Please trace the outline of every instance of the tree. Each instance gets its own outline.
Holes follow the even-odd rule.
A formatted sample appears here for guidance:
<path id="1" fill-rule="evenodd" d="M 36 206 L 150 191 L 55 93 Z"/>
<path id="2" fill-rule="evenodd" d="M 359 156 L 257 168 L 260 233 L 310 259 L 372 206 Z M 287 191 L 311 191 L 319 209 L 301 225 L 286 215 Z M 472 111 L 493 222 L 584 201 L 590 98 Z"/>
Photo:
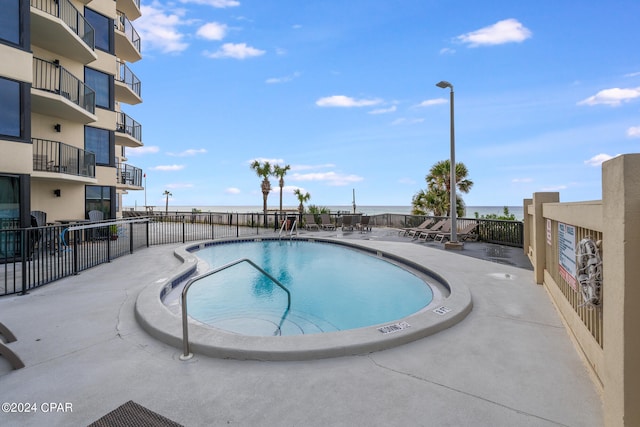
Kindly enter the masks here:
<path id="1" fill-rule="evenodd" d="M 269 181 L 268 177 L 272 175 L 273 173 L 272 167 L 268 161 L 266 161 L 263 163 L 256 160 L 249 166 L 254 170 L 258 176 L 262 178 L 261 189 L 263 196 L 263 210 L 265 218 L 264 217 L 265 227 L 267 223 L 267 199 L 268 195 L 271 190 L 271 185 Z"/>
<path id="2" fill-rule="evenodd" d="M 283 167 L 279 165 L 275 165 L 273 168 L 273 176 L 279 178 L 280 196 L 280 212 L 282 215 L 283 205 L 283 197 L 284 177 L 291 168 L 290 164 Z"/>
<path id="3" fill-rule="evenodd" d="M 166 189 L 163 193 L 166 197 L 165 214 L 166 215 L 168 215 L 168 200 L 171 195 L 172 197 L 172 193 L 167 190 Z"/>
<path id="4" fill-rule="evenodd" d="M 298 209 L 300 214 L 304 214 L 304 203 L 310 200 L 311 197 L 309 193 L 302 194 L 301 190 L 299 189 L 295 189 L 294 192 L 300 203 Z"/>
<path id="5" fill-rule="evenodd" d="M 430 212 L 435 216 L 439 216 L 450 215 L 450 160 L 443 160 L 434 164 L 425 178 L 427 185 L 427 189 L 418 191 L 413 197 L 412 202 L 412 213 L 416 214 L 425 215 Z M 460 162 L 456 162 L 455 169 L 456 192 L 468 193 L 473 185 L 473 182 L 467 178 L 468 170 L 464 163 Z M 464 215 L 465 205 L 462 197 L 456 197 L 456 210 L 458 215 Z"/>

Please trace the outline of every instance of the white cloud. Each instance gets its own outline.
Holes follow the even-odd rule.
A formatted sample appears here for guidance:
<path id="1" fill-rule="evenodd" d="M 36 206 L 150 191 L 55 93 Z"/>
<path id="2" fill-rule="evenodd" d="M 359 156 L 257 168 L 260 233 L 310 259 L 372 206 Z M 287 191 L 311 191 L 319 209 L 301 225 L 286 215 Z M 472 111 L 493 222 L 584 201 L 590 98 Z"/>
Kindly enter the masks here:
<path id="1" fill-rule="evenodd" d="M 630 127 L 627 131 L 627 136 L 631 137 L 632 138 L 640 138 L 640 126 L 636 126 L 634 127 Z"/>
<path id="2" fill-rule="evenodd" d="M 163 171 L 178 171 L 184 169 L 184 165 L 161 165 L 153 167 L 149 168 L 152 170 Z"/>
<path id="3" fill-rule="evenodd" d="M 190 3 L 204 5 L 208 5 L 217 8 L 223 8 L 239 6 L 240 2 L 236 0 L 180 0 L 181 3 Z"/>
<path id="4" fill-rule="evenodd" d="M 294 73 L 288 76 L 280 77 L 268 78 L 265 83 L 272 84 L 283 83 L 288 82 L 293 80 L 301 75 L 299 72 L 294 72 Z"/>
<path id="5" fill-rule="evenodd" d="M 443 48 L 438 52 L 442 55 L 448 54 L 450 55 L 455 54 L 456 50 L 454 49 L 449 48 L 445 47 L 446 48 Z"/>
<path id="6" fill-rule="evenodd" d="M 237 188 L 233 187 L 228 187 L 230 188 L 225 189 L 224 193 L 234 195 L 242 193 L 241 192 L 241 190 Z"/>
<path id="7" fill-rule="evenodd" d="M 217 52 L 211 52 L 205 51 L 204 55 L 212 59 L 225 58 L 244 59 L 263 55 L 266 51 L 249 46 L 245 43 L 225 43 Z"/>
<path id="8" fill-rule="evenodd" d="M 193 184 L 187 183 L 173 183 L 171 184 L 167 184 L 166 187 L 170 189 L 180 189 L 193 188 L 194 186 Z"/>
<path id="9" fill-rule="evenodd" d="M 348 175 L 330 171 L 332 172 L 321 172 L 301 174 L 295 172 L 292 176 L 292 180 L 297 181 L 320 181 L 325 182 L 329 185 L 334 186 L 344 186 L 356 182 L 361 182 L 364 178 L 353 174 Z"/>
<path id="10" fill-rule="evenodd" d="M 277 164 L 285 164 L 284 159 L 280 158 L 263 158 L 259 157 L 247 161 L 247 164 L 251 164 L 255 161 L 257 161 L 261 163 L 268 162 L 272 165 Z"/>
<path id="11" fill-rule="evenodd" d="M 424 118 L 398 118 L 391 123 L 391 125 L 408 125 L 420 123 L 424 122 Z"/>
<path id="12" fill-rule="evenodd" d="M 635 77 L 640 76 L 640 72 L 632 72 L 634 73 L 629 73 L 624 75 L 624 77 Z"/>
<path id="13" fill-rule="evenodd" d="M 515 178 L 511 180 L 513 181 L 511 182 L 516 183 L 529 183 L 533 182 L 533 179 L 531 178 Z"/>
<path id="14" fill-rule="evenodd" d="M 521 42 L 531 37 L 533 33 L 521 24 L 517 19 L 506 19 L 489 26 L 456 37 L 456 40 L 469 45 L 469 47 L 475 47 L 491 45 L 497 45 L 514 42 Z"/>
<path id="15" fill-rule="evenodd" d="M 567 185 L 557 185 L 553 186 L 550 186 L 544 187 L 539 190 L 542 192 L 557 192 L 568 188 Z"/>
<path id="16" fill-rule="evenodd" d="M 148 154 L 154 154 L 159 152 L 160 148 L 157 146 L 142 146 L 144 147 L 127 148 L 126 151 L 127 156 L 138 156 Z"/>
<path id="17" fill-rule="evenodd" d="M 301 29 L 303 26 L 300 24 L 294 24 L 292 27 L 292 29 Z"/>
<path id="18" fill-rule="evenodd" d="M 383 102 L 379 99 L 356 99 L 349 97 L 341 95 L 335 95 L 333 96 L 325 97 L 320 99 L 316 101 L 316 105 L 323 107 L 360 107 L 377 105 Z"/>
<path id="19" fill-rule="evenodd" d="M 162 9 L 162 5 L 157 2 L 153 2 L 151 6 L 141 5 L 142 16 L 135 23 L 136 30 L 144 41 L 144 46 L 145 50 L 158 50 L 164 53 L 175 53 L 183 51 L 188 48 L 189 45 L 183 41 L 184 35 L 179 31 L 178 27 L 189 24 L 184 18 L 184 10 L 178 10 L 169 12 Z"/>
<path id="20" fill-rule="evenodd" d="M 626 89 L 616 88 L 607 89 L 600 91 L 595 95 L 588 98 L 582 101 L 578 102 L 578 105 L 587 105 L 591 106 L 600 104 L 614 106 L 618 106 L 633 99 L 640 97 L 640 87 L 635 88 L 630 88 Z"/>
<path id="21" fill-rule="evenodd" d="M 378 109 L 370 111 L 369 114 L 373 114 L 374 115 L 379 114 L 383 114 L 395 112 L 397 109 L 397 108 L 394 104 L 392 107 L 386 108 Z"/>
<path id="22" fill-rule="evenodd" d="M 584 161 L 585 164 L 589 166 L 598 167 L 604 162 L 615 157 L 607 154 L 602 153 L 596 155 L 589 159 Z"/>
<path id="23" fill-rule="evenodd" d="M 418 103 L 417 107 L 425 107 L 442 104 L 449 102 L 444 98 L 437 98 L 435 99 L 431 99 L 423 101 L 419 104 Z"/>
<path id="24" fill-rule="evenodd" d="M 216 22 L 211 22 L 201 26 L 197 31 L 196 35 L 202 38 L 209 40 L 222 40 L 226 36 L 227 26 Z"/>
<path id="25" fill-rule="evenodd" d="M 188 149 L 178 153 L 167 153 L 167 155 L 175 157 L 181 157 L 194 156 L 198 154 L 203 154 L 207 152 L 207 150 L 205 149 Z"/>

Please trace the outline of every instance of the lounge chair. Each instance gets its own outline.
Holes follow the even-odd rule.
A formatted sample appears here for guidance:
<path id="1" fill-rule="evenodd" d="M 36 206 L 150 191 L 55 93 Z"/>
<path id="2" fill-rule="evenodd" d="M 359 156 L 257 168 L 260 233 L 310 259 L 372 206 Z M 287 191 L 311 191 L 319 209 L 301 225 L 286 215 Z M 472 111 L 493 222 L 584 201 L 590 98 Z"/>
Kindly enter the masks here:
<path id="1" fill-rule="evenodd" d="M 336 226 L 332 223 L 330 218 L 328 214 L 322 214 L 320 215 L 321 219 L 321 223 L 320 226 L 321 226 L 323 230 L 335 230 Z"/>
<path id="2" fill-rule="evenodd" d="M 435 238 L 436 235 L 449 232 L 451 228 L 451 219 L 445 219 L 441 224 L 437 224 L 436 223 L 437 227 L 435 226 L 430 229 L 421 231 L 414 237 L 419 239 L 423 239 L 426 241 Z"/>
<path id="3" fill-rule="evenodd" d="M 318 225 L 315 221 L 315 216 L 312 214 L 306 214 L 304 215 L 305 229 L 308 230 L 319 230 L 319 226 Z"/>
<path id="4" fill-rule="evenodd" d="M 356 228 L 362 232 L 367 231 L 371 231 L 370 221 L 370 217 L 368 216 L 363 216 L 359 219 L 361 220 L 356 224 Z"/>
<path id="5" fill-rule="evenodd" d="M 427 232 L 440 230 L 446 223 L 447 219 L 441 219 L 436 222 L 430 226 L 423 226 L 424 223 L 419 226 L 418 227 L 406 230 L 404 235 L 412 237 L 416 239 L 423 233 Z"/>
<path id="6" fill-rule="evenodd" d="M 346 229 L 353 231 L 354 227 L 353 220 L 353 216 L 349 215 L 344 215 L 342 218 L 342 224 L 341 229 L 344 231 Z"/>
<path id="7" fill-rule="evenodd" d="M 460 240 L 465 241 L 473 237 L 477 238 L 477 234 L 473 233 L 478 226 L 478 222 L 473 222 L 475 223 L 470 223 L 461 228 L 457 233 L 457 236 Z M 451 236 L 451 232 L 445 232 L 437 234 L 434 238 L 434 241 L 440 242 L 444 242 L 446 238 L 446 240 L 450 240 Z"/>

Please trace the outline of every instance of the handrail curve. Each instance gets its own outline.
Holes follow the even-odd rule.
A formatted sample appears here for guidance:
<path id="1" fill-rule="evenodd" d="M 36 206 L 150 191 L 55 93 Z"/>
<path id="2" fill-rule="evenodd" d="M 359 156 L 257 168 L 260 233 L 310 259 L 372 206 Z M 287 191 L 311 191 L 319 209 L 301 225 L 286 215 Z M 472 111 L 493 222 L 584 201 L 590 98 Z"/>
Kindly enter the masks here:
<path id="1" fill-rule="evenodd" d="M 278 280 L 251 260 L 246 258 L 243 258 L 229 263 L 220 267 L 192 278 L 188 280 L 183 289 L 181 298 L 182 312 L 183 342 L 183 353 L 180 357 L 180 360 L 190 360 L 193 356 L 190 350 L 188 335 L 187 293 L 192 284 L 197 281 L 227 269 L 243 262 L 247 262 L 271 280 L 278 286 L 286 292 L 287 296 L 287 307 L 281 319 L 278 329 L 279 331 L 290 309 L 291 301 L 291 295 L 289 290 Z"/>

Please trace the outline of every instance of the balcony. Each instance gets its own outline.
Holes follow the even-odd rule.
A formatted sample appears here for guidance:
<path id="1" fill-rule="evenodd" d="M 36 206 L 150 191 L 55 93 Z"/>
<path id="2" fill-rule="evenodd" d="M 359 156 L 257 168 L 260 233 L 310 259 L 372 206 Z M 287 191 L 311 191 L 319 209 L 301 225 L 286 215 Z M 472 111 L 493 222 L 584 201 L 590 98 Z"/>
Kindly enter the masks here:
<path id="1" fill-rule="evenodd" d="M 126 17 L 124 13 L 117 11 L 117 18 L 114 22 L 115 28 L 115 50 L 116 56 L 127 62 L 134 62 L 138 61 L 142 58 L 141 51 L 141 42 L 138 34 L 128 18 Z"/>
<path id="2" fill-rule="evenodd" d="M 32 110 L 45 115 L 58 117 L 85 124 L 97 121 L 95 113 L 95 92 L 63 67 L 56 63 L 33 57 L 33 81 L 31 90 Z"/>
<path id="3" fill-rule="evenodd" d="M 143 189 L 143 174 L 142 169 L 135 167 L 125 163 L 121 163 L 118 167 L 118 172 L 116 184 L 117 188 L 122 189 L 139 190 Z"/>
<path id="4" fill-rule="evenodd" d="M 94 29 L 72 4 L 69 0 L 31 0 L 31 40 L 32 44 L 84 64 L 97 60 L 97 55 L 94 50 Z"/>
<path id="5" fill-rule="evenodd" d="M 138 19 L 141 15 L 140 4 L 140 0 L 116 0 L 116 9 L 124 14 L 132 20 Z"/>
<path id="6" fill-rule="evenodd" d="M 117 119 L 115 135 L 115 142 L 117 145 L 129 147 L 139 147 L 143 146 L 141 138 L 142 128 L 140 124 L 123 112 L 117 112 Z"/>
<path id="7" fill-rule="evenodd" d="M 91 182 L 95 182 L 95 172 L 96 166 L 94 153 L 61 142 L 41 139 L 37 138 L 32 138 L 33 152 L 33 168 L 34 174 L 31 176 L 42 178 L 52 178 L 61 180 Z"/>
<path id="8" fill-rule="evenodd" d="M 116 101 L 124 102 L 130 105 L 135 105 L 142 102 L 141 93 L 141 82 L 137 77 L 127 66 L 124 62 L 118 60 L 117 74 L 115 77 L 115 95 Z"/>

